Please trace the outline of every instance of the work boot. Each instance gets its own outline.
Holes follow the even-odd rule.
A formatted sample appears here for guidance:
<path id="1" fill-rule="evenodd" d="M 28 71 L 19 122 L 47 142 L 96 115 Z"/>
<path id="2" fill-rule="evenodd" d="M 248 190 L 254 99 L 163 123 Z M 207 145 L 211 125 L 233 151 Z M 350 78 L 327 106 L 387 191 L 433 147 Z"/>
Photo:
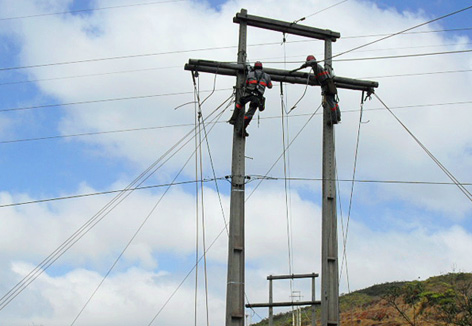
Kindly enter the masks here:
<path id="1" fill-rule="evenodd" d="M 338 116 L 336 111 L 338 110 L 331 110 L 330 113 L 331 120 L 331 124 L 337 124 L 338 122 Z"/>
<path id="2" fill-rule="evenodd" d="M 241 129 L 237 129 L 236 132 L 237 135 L 242 137 L 246 137 L 249 136 L 249 135 L 246 130 L 244 127 L 244 129 L 240 128 Z"/>

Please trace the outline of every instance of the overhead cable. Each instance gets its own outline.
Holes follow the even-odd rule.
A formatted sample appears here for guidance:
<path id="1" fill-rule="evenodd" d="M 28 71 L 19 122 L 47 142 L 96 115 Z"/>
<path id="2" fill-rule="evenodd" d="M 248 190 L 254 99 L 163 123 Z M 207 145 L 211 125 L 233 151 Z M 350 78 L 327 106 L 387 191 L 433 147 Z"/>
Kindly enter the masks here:
<path id="1" fill-rule="evenodd" d="M 472 52 L 472 49 L 466 49 L 468 50 L 446 51 L 440 52 L 418 53 L 414 54 L 398 55 L 385 56 L 371 57 L 358 58 L 336 59 L 332 60 L 338 62 L 357 61 L 373 60 L 390 59 L 396 59 L 400 58 L 417 57 L 431 56 L 440 55 L 446 55 L 455 54 L 468 53 Z"/>
<path id="2" fill-rule="evenodd" d="M 183 181 L 163 184 L 152 185 L 146 186 L 142 186 L 130 188 L 126 188 L 115 190 L 104 191 L 66 196 L 50 198 L 35 200 L 13 203 L 5 204 L 0 204 L 0 208 L 12 207 L 33 204 L 64 200 L 75 199 L 94 196 L 125 192 L 131 192 L 137 190 L 143 190 L 173 186 L 192 184 L 198 182 L 194 180 Z M 216 180 L 211 179 L 197 180 L 200 182 L 211 182 L 219 180 L 224 180 L 224 176 Z"/>
<path id="3" fill-rule="evenodd" d="M 132 191 L 122 191 L 110 201 L 100 210 L 78 229 L 53 252 L 39 264 L 19 282 L 2 297 L 0 299 L 0 310 L 2 310 L 37 278 L 45 271 L 58 259 L 86 234 L 108 215 L 114 209 L 132 193 Z M 144 171 L 129 184 L 125 189 L 129 189 L 140 186 L 147 180 L 161 167 L 173 157 L 184 147 L 190 142 L 192 138 L 186 141 L 185 140 L 191 135 L 193 131 L 191 131 L 185 135 L 159 158 L 155 161 Z M 208 118 L 218 110 L 225 103 L 232 98 L 233 94 L 227 99 L 221 105 L 210 114 Z"/>
<path id="4" fill-rule="evenodd" d="M 201 255 L 197 263 L 193 265 L 193 266 L 178 285 L 177 286 L 164 303 L 159 309 L 148 324 L 147 325 L 147 326 L 151 326 L 158 317 L 167 306 L 189 277 L 197 267 L 198 263 L 202 260 L 204 256 L 213 246 L 221 236 L 223 233 L 224 235 L 225 228 L 222 228 L 218 235 L 217 235 L 213 241 L 208 247 L 208 248 L 205 253 Z"/>
<path id="5" fill-rule="evenodd" d="M 173 54 L 220 50 L 237 48 L 237 45 L 229 45 L 227 46 L 211 47 L 205 48 L 182 50 L 177 50 L 161 52 L 149 53 L 134 54 L 109 57 L 95 58 L 48 63 L 20 66 L 0 67 L 0 71 L 4 71 L 26 69 L 45 67 L 60 65 L 65 65 L 112 60 L 117 60 L 133 58 L 156 56 Z M 425 33 L 431 33 L 448 32 L 472 30 L 472 26 L 467 28 L 447 29 L 435 30 L 431 31 L 403 33 L 398 35 L 403 35 Z M 344 39 L 349 38 L 360 38 L 382 36 L 386 35 L 390 36 L 393 34 L 373 34 L 371 35 L 367 35 L 349 36 L 343 37 Z M 266 42 L 268 43 L 248 44 L 248 47 L 279 45 L 281 42 Z M 293 41 L 286 41 L 286 43 L 290 43 L 313 42 L 313 40 L 297 40 Z M 347 53 L 353 51 L 351 50 L 344 52 Z M 165 67 L 169 69 L 174 67 Z M 340 54 L 336 54 L 335 56 L 342 55 Z"/>
<path id="6" fill-rule="evenodd" d="M 330 6 L 323 9 L 317 11 L 313 13 L 296 20 L 291 24 L 297 24 L 298 22 L 306 20 L 308 18 L 323 12 L 328 10 L 339 5 L 348 1 L 350 0 L 344 0 Z"/>
<path id="7" fill-rule="evenodd" d="M 287 176 L 288 173 L 290 176 L 289 152 L 286 148 L 286 141 L 289 142 L 290 138 L 288 132 L 289 130 L 288 123 L 286 128 L 285 123 L 285 108 L 283 88 L 283 83 L 280 83 L 281 112 L 282 143 L 283 151 L 283 158 L 284 184 L 285 206 L 286 228 L 287 238 L 288 260 L 288 271 L 289 275 L 293 275 L 293 234 L 292 229 L 291 208 L 289 196 L 290 192 L 291 192 L 289 179 L 288 181 Z M 290 293 L 293 294 L 293 278 L 290 281 Z"/>
<path id="8" fill-rule="evenodd" d="M 333 59 L 332 62 L 342 62 L 359 61 L 376 60 L 389 59 L 393 59 L 413 57 L 435 56 L 438 55 L 446 55 L 455 54 L 468 53 L 472 52 L 472 49 L 468 49 L 466 50 L 449 51 L 437 52 L 433 52 L 421 53 L 401 55 L 382 56 L 374 57 L 351 58 L 341 59 Z M 266 59 L 265 63 L 272 63 L 277 64 L 284 63 L 281 61 L 267 61 Z M 299 60 L 297 61 L 289 61 L 289 63 L 298 64 L 302 61 Z"/>
<path id="9" fill-rule="evenodd" d="M 187 127 L 194 125 L 192 124 L 177 124 L 173 125 L 150 127 L 146 127 L 130 129 L 113 130 L 98 132 L 92 132 L 75 134 L 50 136 L 31 138 L 16 139 L 6 140 L 0 141 L 0 144 L 4 144 L 37 141 L 50 140 L 74 137 L 92 136 L 96 135 L 131 132 L 151 130 L 168 128 Z M 472 101 L 461 101 L 459 102 L 435 103 L 425 104 L 421 104 L 402 106 L 398 106 L 390 107 L 392 110 L 410 108 L 418 108 L 427 107 L 442 106 L 463 105 L 472 103 Z M 312 115 L 309 113 L 305 114 L 292 114 L 287 118 L 293 118 L 307 116 Z M 269 116 L 260 118 L 261 120 L 270 119 L 279 119 L 281 116 Z M 384 110 L 380 107 L 376 108 L 364 109 L 364 111 L 373 111 Z M 344 110 L 343 113 L 348 113 L 359 112 L 359 110 Z"/>
<path id="10" fill-rule="evenodd" d="M 144 186 L 137 187 L 129 189 L 122 189 L 73 195 L 69 196 L 57 197 L 13 203 L 5 204 L 0 204 L 0 208 L 12 207 L 25 205 L 36 204 L 55 201 L 65 200 L 104 195 L 126 191 L 145 190 L 147 189 L 160 188 L 168 186 L 174 186 L 190 184 L 194 184 L 196 180 L 187 180 L 189 181 L 184 181 L 173 183 Z M 427 185 L 456 185 L 455 183 L 449 182 L 424 181 L 380 180 L 365 180 L 359 179 L 355 180 L 349 179 L 339 179 L 336 181 L 343 182 L 367 183 L 390 184 Z M 251 180 L 255 180 L 262 179 L 276 181 L 284 181 L 285 177 L 261 176 L 251 176 Z M 302 181 L 319 182 L 323 180 L 320 178 L 312 178 L 290 177 L 286 180 L 295 181 Z M 226 177 L 211 178 L 206 178 L 203 180 L 199 180 L 199 182 L 214 182 L 226 180 Z M 472 186 L 472 183 L 461 183 L 466 186 Z"/>
<path id="11" fill-rule="evenodd" d="M 386 36 L 376 40 L 367 43 L 353 48 L 349 50 L 333 55 L 331 58 L 334 58 L 357 50 L 368 46 L 379 42 L 390 38 L 404 33 L 418 28 L 432 23 L 443 19 L 460 13 L 468 10 L 472 9 L 472 6 L 469 6 L 456 11 L 455 11 L 420 24 L 414 26 Z"/>
<path id="12" fill-rule="evenodd" d="M 196 259 L 198 258 L 198 248 L 199 246 L 198 235 L 199 213 L 201 213 L 202 226 L 202 241 L 203 249 L 204 277 L 205 299 L 206 316 L 207 326 L 209 326 L 209 313 L 208 290 L 207 262 L 206 249 L 206 224 L 205 217 L 204 194 L 204 188 L 203 183 L 196 183 L 196 224 L 197 226 L 196 231 L 197 235 L 196 240 Z M 202 102 L 200 98 L 199 90 L 200 86 L 200 81 L 198 78 L 198 86 L 196 82 L 196 76 L 194 72 L 192 72 L 192 78 L 194 87 L 195 109 L 195 130 L 196 134 L 195 137 L 196 141 L 195 156 L 195 165 L 196 179 L 201 179 L 203 176 L 203 161 L 202 142 L 203 144 L 202 135 L 202 105 L 206 100 L 206 99 Z M 196 260 L 197 268 L 196 270 L 195 289 L 195 326 L 197 326 L 197 309 L 198 303 L 197 299 L 198 281 L 198 260 Z M 216 87 L 216 79 L 217 75 L 215 73 L 213 89 Z M 199 184 L 200 186 L 200 204 L 199 201 Z M 212 91 L 207 99 L 213 95 Z M 201 207 L 201 212 L 199 210 L 199 203 Z"/>
<path id="13" fill-rule="evenodd" d="M 47 78 L 27 80 L 14 81 L 8 82 L 4 82 L 0 83 L 0 86 L 9 85 L 21 84 L 28 83 L 35 83 L 47 81 L 53 81 L 70 79 L 83 78 L 102 76 L 121 74 L 140 72 L 144 72 L 169 69 L 177 68 L 181 68 L 181 65 L 177 66 L 173 66 L 161 67 L 149 68 L 137 69 L 117 71 L 100 73 L 87 74 L 70 76 L 59 77 Z"/>
<path id="14" fill-rule="evenodd" d="M 349 230 L 350 220 L 352 209 L 354 190 L 357 168 L 360 138 L 361 132 L 361 128 L 363 116 L 364 98 L 364 92 L 361 92 L 361 98 L 360 111 L 357 132 L 355 150 L 354 154 L 353 167 L 352 178 L 347 216 L 346 228 L 343 224 L 343 254 L 341 266 L 340 277 L 341 278 L 343 271 L 344 264 L 346 269 L 346 276 L 349 293 L 350 293 L 350 284 L 348 268 L 347 253 L 347 242 Z M 337 187 L 338 191 L 339 191 L 339 186 Z"/>
<path id="15" fill-rule="evenodd" d="M 467 31 L 471 31 L 472 27 L 464 27 L 466 28 L 462 28 L 442 29 L 437 30 L 419 31 L 405 32 L 398 35 L 407 35 L 435 33 L 448 32 Z M 387 34 L 378 34 L 362 35 L 354 36 L 356 35 L 348 36 L 344 36 L 342 37 L 343 39 L 356 38 L 379 37 L 392 35 L 389 33 Z"/>
<path id="16" fill-rule="evenodd" d="M 266 173 L 266 175 L 272 171 L 272 170 L 279 161 L 283 156 L 285 151 L 288 150 L 293 143 L 294 142 L 316 114 L 321 107 L 321 103 L 317 108 L 309 117 L 309 118 L 294 137 L 283 151 L 278 157 Z M 247 197 L 245 201 L 248 201 L 250 198 L 261 184 L 264 180 L 265 179 L 261 179 L 252 191 Z"/>
<path id="17" fill-rule="evenodd" d="M 152 98 L 159 97 L 174 96 L 181 95 L 192 94 L 192 92 L 176 92 L 172 93 L 168 93 L 145 95 L 114 98 L 81 101 L 64 103 L 53 104 L 49 104 L 33 106 L 21 107 L 10 108 L 0 109 L 0 113 L 3 112 L 21 111 L 26 110 L 39 109 L 55 107 L 66 106 L 79 105 L 108 102 L 123 101 Z M 231 87 L 226 89 L 219 89 L 216 91 L 227 90 L 231 90 Z"/>
<path id="18" fill-rule="evenodd" d="M 25 80 L 6 82 L 0 83 L 0 86 L 12 85 L 28 83 L 32 83 L 63 80 L 71 79 L 104 76 L 122 74 L 141 72 L 145 72 L 158 70 L 171 69 L 181 68 L 181 66 L 166 66 L 164 67 L 148 68 L 116 71 L 101 73 L 88 74 L 68 76 L 60 77 Z M 404 47 L 398 48 L 396 50 L 401 49 L 413 49 L 429 47 L 452 46 L 457 44 L 443 44 L 439 45 L 415 46 Z M 358 51 L 358 53 L 363 52 L 379 51 L 390 50 L 395 50 L 391 49 L 380 49 L 372 50 Z M 471 70 L 459 70 L 457 71 L 450 71 L 453 72 L 466 72 Z M 416 74 L 397 75 L 400 76 L 412 76 Z M 366 78 L 385 78 L 382 76 L 378 77 L 363 77 Z M 472 43 L 464 43 L 463 45 L 468 45 L 472 44 Z M 270 58 L 274 60 L 274 57 Z M 284 62 L 286 64 L 286 58 Z"/>
<path id="19" fill-rule="evenodd" d="M 103 284 L 115 267 L 116 265 L 132 243 L 152 215 L 160 204 L 168 192 L 171 188 L 173 183 L 175 183 L 177 179 L 181 174 L 187 165 L 190 161 L 193 155 L 196 154 L 197 148 L 195 151 L 191 154 L 187 160 L 164 191 L 161 195 L 156 203 L 141 223 L 130 239 L 117 257 L 93 292 L 70 325 L 73 326 Z M 218 116 L 219 117 L 224 113 L 224 109 Z M 202 142 L 201 140 L 200 140 L 200 147 Z M 213 124 L 213 128 L 215 124 Z M 203 185 L 203 181 L 201 184 Z"/>
<path id="20" fill-rule="evenodd" d="M 374 93 L 375 96 L 389 112 L 395 119 L 407 132 L 415 141 L 425 152 L 433 161 L 447 176 L 459 189 L 471 202 L 472 200 L 472 195 L 464 185 L 458 181 L 456 177 L 444 166 L 426 147 L 408 128 L 393 112 L 379 97 L 378 95 Z"/>
<path id="21" fill-rule="evenodd" d="M 21 16 L 11 17 L 0 17 L 0 21 L 15 20 L 23 19 L 40 17 L 58 15 L 71 14 L 75 14 L 87 12 L 100 11 L 113 9 L 117 9 L 133 7 L 140 6 L 153 5 L 178 2 L 189 1 L 187 0 L 167 0 L 163 1 L 156 1 L 144 3 L 138 3 L 126 5 L 111 6 L 105 7 L 94 8 L 84 9 L 72 10 L 59 12 L 39 14 Z"/>
<path id="22" fill-rule="evenodd" d="M 430 72 L 416 73 L 398 74 L 392 75 L 374 76 L 360 77 L 360 79 L 379 79 L 383 78 L 402 77 L 422 76 L 427 75 L 445 74 L 454 73 L 461 73 L 472 72 L 472 69 L 465 69 L 461 70 L 456 70 L 440 71 Z"/>

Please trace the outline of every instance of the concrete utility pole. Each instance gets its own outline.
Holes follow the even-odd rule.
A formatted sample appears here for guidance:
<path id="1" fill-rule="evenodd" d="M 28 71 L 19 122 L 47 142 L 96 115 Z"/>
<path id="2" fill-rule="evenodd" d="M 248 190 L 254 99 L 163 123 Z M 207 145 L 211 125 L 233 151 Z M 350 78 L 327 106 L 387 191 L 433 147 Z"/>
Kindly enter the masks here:
<path id="1" fill-rule="evenodd" d="M 323 117 L 323 134 L 322 193 L 322 280 L 321 290 L 322 292 L 321 305 L 321 325 L 326 326 L 330 326 L 339 325 L 339 288 L 338 263 L 337 223 L 335 169 L 335 149 L 334 126 L 329 122 L 331 119 L 329 110 L 324 110 Z M 325 40 L 325 69 L 331 71 L 332 58 L 332 44 L 330 40 Z"/>
<path id="2" fill-rule="evenodd" d="M 334 125 L 328 125 L 329 113 L 325 108 L 323 116 L 323 147 L 322 222 L 322 283 L 321 290 L 322 326 L 331 326 L 340 325 L 339 318 L 339 302 L 337 224 L 336 202 Z M 234 127 L 233 140 L 232 178 L 231 195 L 228 265 L 226 321 L 226 326 L 244 326 L 244 273 L 245 269 L 244 250 L 244 224 L 245 138 L 237 134 L 236 130 L 242 130 L 243 118 L 243 112 L 240 112 Z M 284 33 L 297 35 L 321 40 L 325 42 L 325 67 L 331 70 L 332 44 L 341 36 L 337 32 L 319 29 L 308 26 L 249 15 L 244 8 L 232 20 L 240 25 L 238 56 L 238 63 L 234 64 L 221 62 L 189 59 L 189 63 L 185 65 L 185 70 L 204 72 L 237 77 L 236 90 L 236 101 L 241 95 L 241 91 L 245 80 L 246 58 L 246 46 L 247 26 L 252 26 Z M 273 81 L 304 85 L 320 86 L 314 74 L 276 69 L 264 68 Z M 335 76 L 333 80 L 338 88 L 366 91 L 370 94 L 379 84 L 375 82 L 359 80 Z M 278 305 L 270 302 L 270 308 Z"/>
<path id="3" fill-rule="evenodd" d="M 244 115 L 241 109 L 234 125 L 233 140 L 231 184 L 230 219 L 228 258 L 227 284 L 226 303 L 226 326 L 244 326 L 245 262 L 245 253 L 244 249 L 245 243 L 244 217 L 245 183 L 245 137 L 241 137 L 241 132 L 236 132 L 242 130 L 243 120 Z M 238 53 L 237 58 L 239 64 L 245 65 L 246 61 L 247 29 L 247 23 L 240 24 Z M 245 81 L 245 71 L 237 71 L 236 94 L 236 102 L 240 98 Z M 248 12 L 243 9 L 240 13 L 244 15 Z"/>

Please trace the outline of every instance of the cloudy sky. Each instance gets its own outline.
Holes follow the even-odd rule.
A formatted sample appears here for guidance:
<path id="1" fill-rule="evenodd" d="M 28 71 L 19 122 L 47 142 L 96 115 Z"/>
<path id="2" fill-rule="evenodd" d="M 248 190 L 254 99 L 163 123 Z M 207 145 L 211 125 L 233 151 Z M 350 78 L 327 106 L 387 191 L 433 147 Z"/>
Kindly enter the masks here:
<path id="1" fill-rule="evenodd" d="M 227 237 L 225 225 L 229 215 L 229 184 L 224 177 L 230 174 L 232 129 L 225 121 L 231 116 L 233 78 L 202 73 L 197 81 L 201 99 L 211 95 L 201 108 L 205 123 L 195 129 L 194 89 L 190 73 L 182 69 L 190 57 L 235 62 L 238 28 L 231 18 L 244 7 L 251 14 L 292 22 L 306 16 L 302 24 L 341 32 L 341 38 L 333 44 L 334 55 L 470 6 L 470 1 L 319 0 L 263 1 L 230 0 L 159 0 L 0 0 L 0 267 L 0 325 L 206 325 L 208 308 L 210 324 L 224 323 Z M 374 97 L 365 103 L 360 125 L 361 93 L 343 90 L 339 93 L 343 122 L 335 127 L 340 204 L 338 211 L 341 262 L 340 291 L 345 293 L 385 281 L 422 279 L 453 271 L 472 271 L 472 205 L 467 184 L 462 192 L 423 149 L 420 144 L 461 183 L 471 182 L 472 154 L 471 104 L 472 58 L 471 9 L 335 58 L 333 64 L 335 75 L 379 81 L 378 95 L 410 132 Z M 247 185 L 246 226 L 246 292 L 249 302 L 266 302 L 268 294 L 266 275 L 320 272 L 321 232 L 321 115 L 313 115 L 321 100 L 319 88 L 306 89 L 298 85 L 284 85 L 283 97 L 278 83 L 266 92 L 267 110 L 256 116 L 248 130 L 246 172 L 251 178 Z M 262 61 L 266 67 L 293 69 L 300 65 L 308 53 L 323 59 L 323 43 L 288 34 L 285 44 L 280 33 L 248 28 L 248 62 Z M 286 301 L 295 289 L 307 300 L 310 296 L 310 281 L 285 282 L 275 283 L 275 301 Z M 348 213 L 359 125 L 359 143 L 350 217 Z M 267 316 L 267 310 L 247 311 L 254 322 Z M 283 137 L 290 143 L 284 174 Z M 201 174 L 194 154 L 201 139 Z M 297 106 L 282 122 L 282 113 L 301 99 Z M 346 259 L 343 258 L 343 233 L 347 228 Z M 118 190 L 138 186 L 145 189 L 122 193 Z M 206 272 L 203 260 L 194 268 L 206 247 Z M 194 181 L 203 177 L 206 181 L 201 189 Z M 293 179 L 285 185 L 284 175 Z M 260 183 L 262 175 L 272 177 Z"/>

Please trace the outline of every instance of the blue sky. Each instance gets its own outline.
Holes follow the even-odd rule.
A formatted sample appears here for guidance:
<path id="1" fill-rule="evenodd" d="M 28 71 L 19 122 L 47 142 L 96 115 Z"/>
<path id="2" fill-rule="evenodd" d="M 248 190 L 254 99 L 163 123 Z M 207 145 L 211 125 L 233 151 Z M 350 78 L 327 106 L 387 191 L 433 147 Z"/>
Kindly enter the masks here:
<path id="1" fill-rule="evenodd" d="M 229 61 L 236 59 L 237 27 L 231 19 L 242 7 L 256 15 L 291 21 L 333 5 L 340 1 L 296 0 L 281 6 L 279 1 L 200 1 L 153 4 L 80 13 L 15 19 L 4 18 L 141 3 L 136 0 L 39 1 L 27 0 L 15 2 L 0 0 L 0 110 L 35 107 L 30 109 L 0 112 L 0 205 L 124 188 L 192 128 L 195 107 L 173 108 L 194 99 L 191 78 L 182 68 L 189 58 Z M 408 107 L 392 111 L 461 182 L 470 182 L 472 132 L 469 126 L 472 58 L 469 52 L 371 61 L 364 58 L 470 50 L 471 31 L 432 33 L 438 29 L 469 28 L 472 9 L 421 29 L 425 34 L 400 35 L 341 57 L 360 61 L 335 61 L 335 74 L 348 77 L 378 76 L 380 87 L 377 93 L 390 107 Z M 347 248 L 351 289 L 394 280 L 425 278 L 454 270 L 472 271 L 469 249 L 472 244 L 472 208 L 468 199 L 453 185 L 356 183 Z M 194 265 L 196 235 L 199 231 L 199 254 L 203 253 L 202 215 L 196 216 L 195 184 L 171 188 L 80 319 L 79 325 L 96 324 L 97 313 L 104 315 L 100 325 L 123 325 L 137 318 L 145 325 Z M 134 192 L 36 281 L 0 313 L 0 324 L 17 325 L 33 324 L 60 325 L 69 324 L 164 192 L 163 187 Z M 113 194 L 0 208 L 0 297 L 113 198 Z M 375 99 L 365 103 L 358 159 L 357 180 L 451 182 Z M 470 5 L 469 1 L 349 1 L 305 20 L 303 24 L 340 31 L 343 37 L 333 45 L 336 54 L 376 39 L 364 35 L 396 32 Z M 248 295 L 253 302 L 266 300 L 266 275 L 287 272 L 287 243 L 284 182 L 265 180 L 246 204 Z M 319 272 L 320 186 L 319 181 L 292 181 L 289 210 L 293 230 L 294 272 Z M 281 152 L 280 94 L 278 85 L 266 93 L 268 109 L 249 126 L 247 175 L 263 176 Z M 225 271 L 227 242 L 222 213 L 214 182 L 204 185 L 207 244 L 217 239 L 208 257 L 212 311 L 224 311 Z M 267 67 L 298 67 L 309 53 L 322 57 L 322 45 L 290 36 L 283 46 L 280 35 L 250 28 L 248 61 L 262 60 Z M 351 179 L 359 113 L 359 93 L 340 90 L 343 121 L 336 128 L 338 178 Z M 290 150 L 291 177 L 320 178 L 321 120 L 315 115 Z M 231 112 L 225 111 L 208 138 L 217 178 L 230 175 L 231 129 L 225 123 Z M 159 320 L 165 325 L 192 322 L 195 276 L 193 272 Z M 171 182 L 193 152 L 195 144 L 193 140 L 145 182 L 144 186 Z M 294 137 L 320 102 L 319 89 L 310 89 L 290 116 L 288 133 Z M 231 94 L 233 77 L 217 77 L 216 90 L 202 109 L 205 117 Z M 342 217 L 345 226 L 350 193 L 350 182 L 340 182 Z M 218 182 L 225 220 L 229 215 L 229 183 L 224 180 Z M 199 265 L 199 325 L 204 324 L 203 267 Z M 286 106 L 294 104 L 304 92 L 298 86 L 286 86 Z M 195 161 L 193 157 L 176 181 L 195 180 Z M 215 79 L 210 74 L 200 74 L 200 90 L 212 90 Z M 149 56 L 68 64 L 57 63 L 143 54 L 154 54 Z M 203 177 L 214 177 L 205 142 Z M 283 165 L 279 162 L 269 176 L 283 178 Z M 286 286 L 276 290 L 278 299 L 288 297 Z M 154 129 L 129 132 L 107 132 L 138 128 Z M 212 321 L 221 322 L 224 314 L 213 314 Z M 345 274 L 341 282 L 341 292 L 347 292 Z M 52 65 L 34 68 L 9 69 L 42 64 Z M 145 97 L 131 100 L 101 101 L 129 97 Z M 248 193 L 258 184 L 254 180 L 247 185 Z M 173 312 L 184 306 L 181 317 Z M 101 100 L 97 103 L 73 104 L 79 102 Z M 128 307 L 121 303 L 133 297 Z M 68 136 L 92 132 L 90 136 Z M 55 136 L 59 138 L 23 141 Z M 186 92 L 171 97 L 164 94 Z M 341 208 L 339 218 L 341 240 Z"/>

